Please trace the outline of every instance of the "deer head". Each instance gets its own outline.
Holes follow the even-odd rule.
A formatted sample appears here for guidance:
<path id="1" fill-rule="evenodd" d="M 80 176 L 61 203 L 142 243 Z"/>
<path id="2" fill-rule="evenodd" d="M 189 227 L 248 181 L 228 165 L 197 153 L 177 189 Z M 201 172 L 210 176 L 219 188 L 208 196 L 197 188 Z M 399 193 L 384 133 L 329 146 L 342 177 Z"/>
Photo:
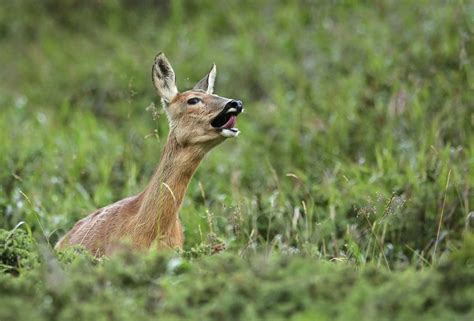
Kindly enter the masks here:
<path id="1" fill-rule="evenodd" d="M 195 85 L 193 89 L 180 93 L 177 88 L 175 74 L 171 65 L 163 53 L 160 53 L 155 57 L 152 69 L 152 77 L 155 88 L 161 97 L 164 109 L 168 118 L 171 133 L 176 137 L 177 142 L 181 145 L 200 145 L 206 147 L 212 147 L 220 143 L 230 137 L 235 137 L 239 134 L 239 130 L 235 128 L 236 118 L 243 110 L 243 105 L 241 101 L 223 97 L 213 94 L 214 84 L 216 76 L 216 66 L 214 64 L 208 74 Z"/>

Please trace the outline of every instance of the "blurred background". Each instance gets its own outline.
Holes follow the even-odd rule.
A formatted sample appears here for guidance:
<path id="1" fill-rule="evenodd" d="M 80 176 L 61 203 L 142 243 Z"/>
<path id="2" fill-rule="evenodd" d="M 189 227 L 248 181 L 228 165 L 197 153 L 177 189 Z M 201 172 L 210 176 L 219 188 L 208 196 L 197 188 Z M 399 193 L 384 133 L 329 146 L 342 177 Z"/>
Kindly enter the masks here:
<path id="1" fill-rule="evenodd" d="M 163 50 L 176 71 L 179 90 L 191 88 L 216 62 L 218 69 L 216 93 L 243 100 L 247 111 L 239 119 L 240 136 L 217 147 L 206 157 L 192 181 L 181 211 L 188 249 L 224 241 L 230 253 L 240 254 L 261 249 L 305 253 L 317 257 L 360 263 L 371 261 L 384 266 L 413 264 L 423 266 L 452 251 L 472 225 L 474 141 L 473 137 L 474 73 L 474 4 L 469 1 L 130 1 L 31 1 L 2 1 L 0 12 L 0 228 L 10 229 L 23 221 L 38 241 L 53 244 L 74 222 L 95 209 L 142 190 L 156 167 L 169 128 L 151 83 L 150 70 L 154 55 Z"/>

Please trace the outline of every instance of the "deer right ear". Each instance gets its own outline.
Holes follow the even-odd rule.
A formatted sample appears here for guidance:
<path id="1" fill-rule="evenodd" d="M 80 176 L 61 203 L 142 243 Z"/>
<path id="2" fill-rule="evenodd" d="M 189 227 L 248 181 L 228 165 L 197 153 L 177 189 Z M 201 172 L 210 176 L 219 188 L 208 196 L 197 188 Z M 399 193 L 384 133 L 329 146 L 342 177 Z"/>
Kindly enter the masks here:
<path id="1" fill-rule="evenodd" d="M 195 85 L 193 89 L 198 90 L 203 90 L 209 94 L 213 94 L 214 89 L 214 85 L 216 77 L 216 66 L 217 65 L 213 64 L 211 69 L 208 74 Z"/>
<path id="2" fill-rule="evenodd" d="M 152 69 L 152 78 L 154 86 L 158 93 L 161 97 L 166 103 L 170 103 L 174 97 L 178 94 L 178 90 L 177 90 L 174 70 L 164 54 L 160 52 L 160 53 L 156 55 Z"/>

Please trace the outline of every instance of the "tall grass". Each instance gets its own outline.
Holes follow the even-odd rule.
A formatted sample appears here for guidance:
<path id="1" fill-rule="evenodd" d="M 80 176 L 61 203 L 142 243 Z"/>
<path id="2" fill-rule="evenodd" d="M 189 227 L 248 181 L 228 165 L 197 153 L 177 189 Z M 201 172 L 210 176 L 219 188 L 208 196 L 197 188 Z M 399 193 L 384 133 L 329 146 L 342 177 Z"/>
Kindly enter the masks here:
<path id="1" fill-rule="evenodd" d="M 468 225 L 472 192 L 472 66 L 471 62 L 472 8 L 468 3 L 403 3 L 381 2 L 371 6 L 349 2 L 343 5 L 262 2 L 258 4 L 205 4 L 173 2 L 147 6 L 115 3 L 73 2 L 35 4 L 23 1 L 3 5 L 6 9 L 1 21 L 2 60 L 10 62 L 2 70 L 2 147 L 2 226 L 8 229 L 24 219 L 38 232 L 41 224 L 51 242 L 90 210 L 141 190 L 158 160 L 168 128 L 161 114 L 154 120 L 145 108 L 158 102 L 149 81 L 150 58 L 159 50 L 166 51 L 177 71 L 179 88 L 189 88 L 214 61 L 219 65 L 218 93 L 243 99 L 249 113 L 238 122 L 244 135 L 215 149 L 201 167 L 191 185 L 182 215 L 186 223 L 187 247 L 202 241 L 209 228 L 208 213 L 212 213 L 214 232 L 238 248 L 250 242 L 257 247 L 311 248 L 326 257 L 343 257 L 365 262 L 372 259 L 387 262 L 416 259 L 420 255 L 429 261 L 455 245 Z M 240 225 L 238 236 L 233 225 Z"/>

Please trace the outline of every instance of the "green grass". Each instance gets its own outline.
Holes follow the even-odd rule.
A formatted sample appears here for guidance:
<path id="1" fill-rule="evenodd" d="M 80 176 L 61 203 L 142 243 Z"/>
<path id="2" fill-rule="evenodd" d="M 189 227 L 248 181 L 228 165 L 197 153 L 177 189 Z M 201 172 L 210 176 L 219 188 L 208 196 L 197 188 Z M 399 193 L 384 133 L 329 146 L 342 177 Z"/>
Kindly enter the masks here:
<path id="1" fill-rule="evenodd" d="M 0 187 L 1 269 L 5 271 L 0 281 L 0 320 L 19 313 L 17 319 L 65 320 L 80 314 L 89 319 L 151 317 L 223 320 L 239 311 L 241 319 L 290 318 L 297 320 L 358 319 L 460 319 L 472 317 L 472 246 L 474 162 L 474 4 L 469 1 L 379 1 L 372 4 L 356 1 L 278 2 L 146 1 L 136 5 L 129 1 L 20 1 L 0 4 Z M 217 94 L 244 100 L 247 112 L 239 118 L 240 136 L 217 147 L 207 157 L 192 180 L 181 213 L 187 237 L 183 254 L 119 257 L 97 262 L 83 254 L 57 257 L 50 248 L 78 219 L 95 209 L 142 190 L 158 162 L 167 131 L 167 123 L 149 78 L 152 60 L 157 51 L 165 51 L 175 69 L 180 89 L 190 88 L 215 62 L 218 67 Z M 211 255 L 215 242 L 226 242 L 226 253 Z M 166 267 L 179 257 L 183 271 L 176 273 Z M 32 299 L 37 308 L 25 309 L 22 303 Z M 153 106 L 159 109 L 158 118 L 152 116 Z M 60 284 L 51 273 L 64 277 Z M 318 290 L 311 295 L 313 281 Z"/>

